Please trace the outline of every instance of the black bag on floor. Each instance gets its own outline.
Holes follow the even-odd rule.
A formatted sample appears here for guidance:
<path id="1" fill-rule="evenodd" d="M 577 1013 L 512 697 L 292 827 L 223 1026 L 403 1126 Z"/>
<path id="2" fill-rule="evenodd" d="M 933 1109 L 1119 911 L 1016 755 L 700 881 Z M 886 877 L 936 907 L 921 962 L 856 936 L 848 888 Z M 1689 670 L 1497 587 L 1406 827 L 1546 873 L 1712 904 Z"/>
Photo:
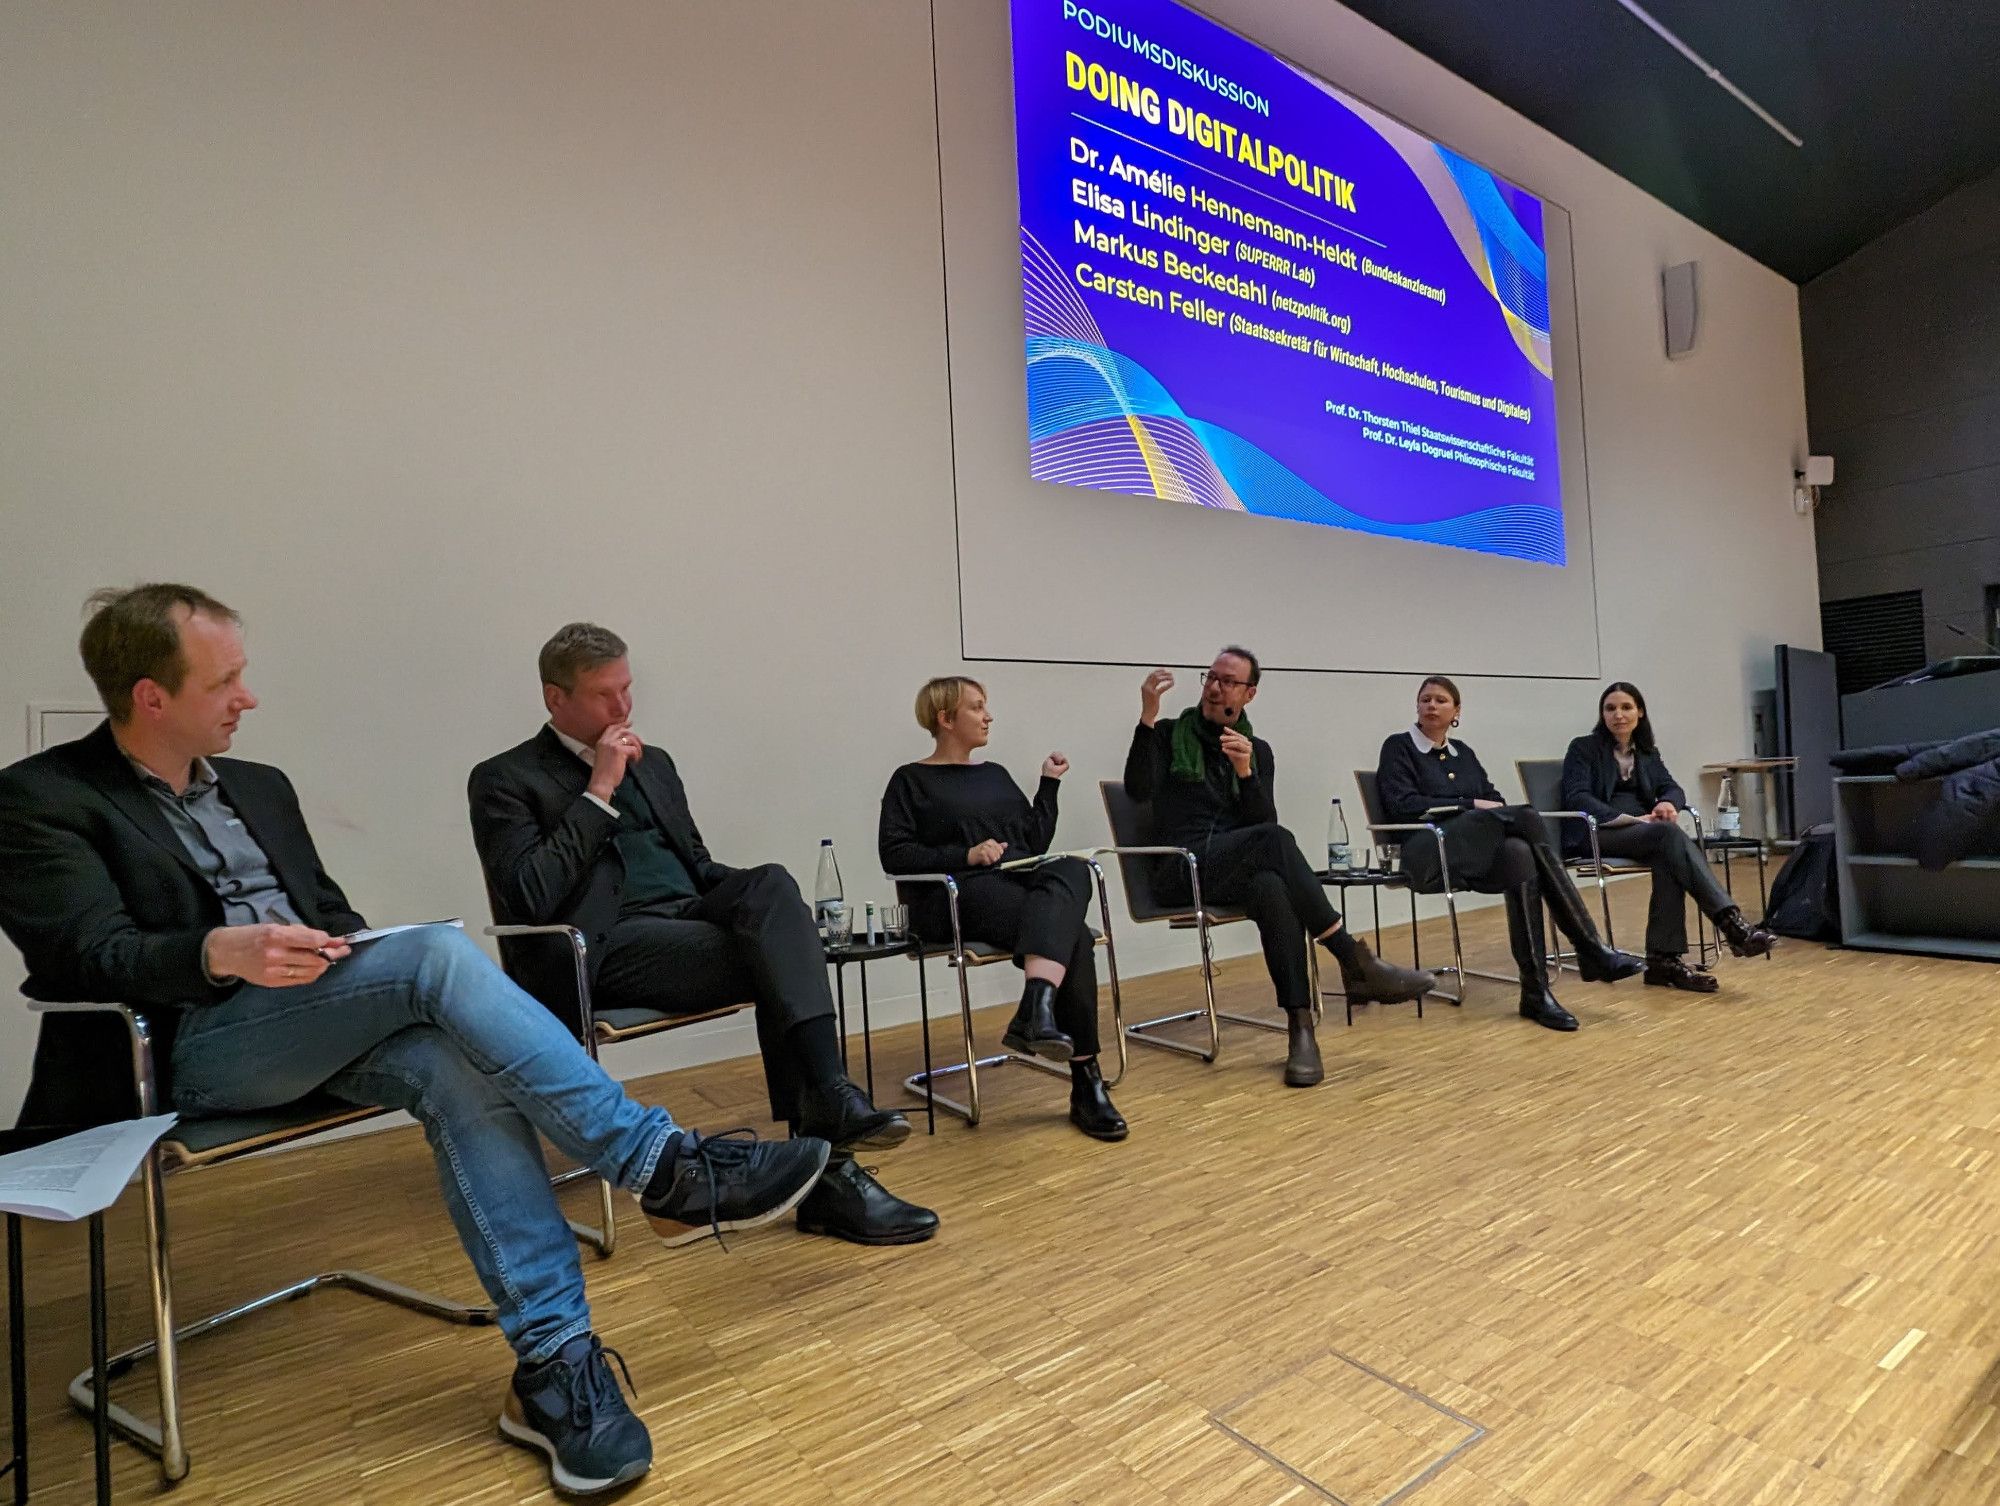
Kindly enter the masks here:
<path id="1" fill-rule="evenodd" d="M 1807 940 L 1838 943 L 1841 937 L 1833 828 L 1829 824 L 1810 828 L 1772 881 L 1764 926 L 1780 935 Z"/>

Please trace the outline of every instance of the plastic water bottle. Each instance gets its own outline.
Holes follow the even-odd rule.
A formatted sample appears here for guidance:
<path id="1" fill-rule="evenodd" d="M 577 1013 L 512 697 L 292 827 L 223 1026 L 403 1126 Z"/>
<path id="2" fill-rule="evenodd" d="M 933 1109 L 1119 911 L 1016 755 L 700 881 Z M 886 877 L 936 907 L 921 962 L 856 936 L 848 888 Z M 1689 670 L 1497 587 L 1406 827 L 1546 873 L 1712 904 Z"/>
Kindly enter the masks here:
<path id="1" fill-rule="evenodd" d="M 1741 813 L 1736 803 L 1731 779 L 1726 775 L 1721 779 L 1716 812 L 1716 834 L 1727 837 L 1735 837 L 1741 835 Z"/>
<path id="2" fill-rule="evenodd" d="M 1331 799 L 1327 839 L 1328 871 L 1333 872 L 1347 872 L 1351 867 L 1351 840 L 1340 799 L 1336 796 Z"/>
<path id="3" fill-rule="evenodd" d="M 816 920 L 823 928 L 826 920 L 826 911 L 829 904 L 844 901 L 844 891 L 831 838 L 822 838 L 820 845 L 814 899 Z"/>

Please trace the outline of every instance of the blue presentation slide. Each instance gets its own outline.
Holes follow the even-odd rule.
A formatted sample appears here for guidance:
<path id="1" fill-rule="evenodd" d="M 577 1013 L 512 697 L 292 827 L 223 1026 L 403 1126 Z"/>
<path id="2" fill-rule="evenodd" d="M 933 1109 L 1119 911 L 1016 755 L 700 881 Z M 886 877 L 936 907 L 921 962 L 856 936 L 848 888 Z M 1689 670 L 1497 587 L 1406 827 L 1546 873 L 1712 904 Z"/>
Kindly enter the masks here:
<path id="1" fill-rule="evenodd" d="M 1172 0 L 1011 0 L 1031 474 L 1044 481 L 1318 524 L 1561 565 L 1566 551 L 1541 200 Z"/>

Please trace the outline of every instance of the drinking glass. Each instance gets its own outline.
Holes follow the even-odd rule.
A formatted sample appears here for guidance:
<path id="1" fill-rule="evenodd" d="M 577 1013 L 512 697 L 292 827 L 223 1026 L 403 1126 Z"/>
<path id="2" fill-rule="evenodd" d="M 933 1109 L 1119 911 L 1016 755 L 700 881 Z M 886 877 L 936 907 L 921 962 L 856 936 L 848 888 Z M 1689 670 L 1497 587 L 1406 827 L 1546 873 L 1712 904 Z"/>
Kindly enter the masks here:
<path id="1" fill-rule="evenodd" d="M 887 943 L 901 943 L 906 939 L 908 931 L 908 908 L 901 904 L 886 904 L 878 908 L 878 918 L 883 938 Z"/>
<path id="2" fill-rule="evenodd" d="M 826 941 L 829 947 L 844 947 L 851 941 L 853 929 L 853 909 L 844 902 L 836 901 L 825 904 Z"/>

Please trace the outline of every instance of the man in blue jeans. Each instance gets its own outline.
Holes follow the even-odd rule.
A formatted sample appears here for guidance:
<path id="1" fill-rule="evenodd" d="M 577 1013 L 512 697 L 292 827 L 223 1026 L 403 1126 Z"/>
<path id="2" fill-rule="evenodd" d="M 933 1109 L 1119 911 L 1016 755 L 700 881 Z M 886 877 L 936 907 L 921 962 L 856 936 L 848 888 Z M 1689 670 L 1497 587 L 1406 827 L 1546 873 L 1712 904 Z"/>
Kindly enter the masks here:
<path id="1" fill-rule="evenodd" d="M 160 584 L 98 594 L 80 645 L 110 719 L 95 732 L 0 771 L 0 925 L 25 955 L 31 998 L 124 1003 L 150 1012 L 170 1053 L 173 1102 L 188 1113 L 256 1111 L 322 1091 L 353 1103 L 406 1109 L 425 1126 L 450 1217 L 519 1359 L 499 1423 L 503 1436 L 546 1453 L 558 1489 L 586 1495 L 634 1481 L 651 1465 L 651 1439 L 620 1393 L 607 1350 L 592 1332 L 577 1249 L 554 1198 L 537 1135 L 636 1195 L 647 1218 L 670 1246 L 780 1218 L 812 1190 L 830 1155 L 822 1139 L 751 1143 L 679 1129 L 665 1109 L 632 1102 L 550 1013 L 510 982 L 460 929 L 431 925 L 352 946 L 340 938 L 365 927 L 321 865 L 288 778 L 275 768 L 220 757 L 255 698 L 244 683 L 245 656 L 237 614 L 193 587 Z M 57 1015 L 45 1021 L 23 1123 L 77 1122 L 82 1085 L 103 1074 L 101 1019 Z"/>

